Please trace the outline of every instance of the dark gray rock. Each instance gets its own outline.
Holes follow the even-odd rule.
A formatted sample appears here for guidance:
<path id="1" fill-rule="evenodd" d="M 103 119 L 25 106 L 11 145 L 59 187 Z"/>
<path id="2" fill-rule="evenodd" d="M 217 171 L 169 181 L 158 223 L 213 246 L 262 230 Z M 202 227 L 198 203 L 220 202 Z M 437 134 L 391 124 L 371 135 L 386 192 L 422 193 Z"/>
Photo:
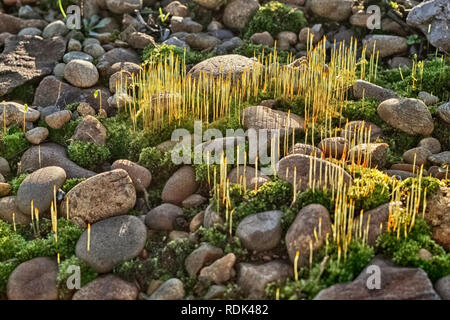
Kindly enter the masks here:
<path id="1" fill-rule="evenodd" d="M 236 236 L 239 237 L 245 247 L 250 250 L 261 251 L 270 250 L 276 247 L 279 243 L 281 239 L 281 218 L 284 212 L 278 211 L 268 211 L 250 215 L 244 218 L 239 224 L 236 231 Z"/>
<path id="2" fill-rule="evenodd" d="M 66 149 L 58 144 L 52 143 L 46 143 L 39 146 L 34 146 L 30 148 L 22 155 L 21 162 L 21 172 L 32 172 L 44 167 L 53 166 L 61 167 L 66 172 L 67 178 L 87 178 L 95 175 L 94 172 L 84 169 L 68 159 Z"/>
<path id="3" fill-rule="evenodd" d="M 61 167 L 53 166 L 48 166 L 34 172 L 27 176 L 21 184 L 18 190 L 16 202 L 21 212 L 26 213 L 30 213 L 32 200 L 34 204 L 34 208 L 38 208 L 39 212 L 44 213 L 48 211 L 54 198 L 54 187 L 58 190 L 62 186 L 66 179 L 66 172 Z"/>
<path id="4" fill-rule="evenodd" d="M 90 237 L 90 251 L 87 250 L 87 236 L 88 230 L 85 230 L 78 241 L 75 250 L 77 257 L 88 263 L 93 269 L 100 273 L 105 273 L 111 271 L 116 264 L 132 259 L 139 255 L 143 248 L 147 239 L 147 229 L 141 220 L 134 216 L 125 215 L 125 216 L 112 217 L 96 223 L 92 225 Z"/>

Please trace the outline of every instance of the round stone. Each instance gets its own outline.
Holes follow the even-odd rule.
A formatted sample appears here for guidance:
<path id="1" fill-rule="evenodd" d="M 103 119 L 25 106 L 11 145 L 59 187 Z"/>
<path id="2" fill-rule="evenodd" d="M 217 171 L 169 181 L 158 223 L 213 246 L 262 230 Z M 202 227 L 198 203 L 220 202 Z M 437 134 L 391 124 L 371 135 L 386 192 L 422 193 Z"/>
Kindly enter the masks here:
<path id="1" fill-rule="evenodd" d="M 96 271 L 102 273 L 106 273 L 112 270 L 117 264 L 134 258 L 140 254 L 144 247 L 147 239 L 147 230 L 143 222 L 138 217 L 127 215 L 112 217 L 96 223 L 92 225 L 90 230 L 85 230 L 78 241 L 75 250 L 77 257 L 85 261 Z M 90 232 L 90 240 L 88 248 L 88 232 Z"/>
<path id="2" fill-rule="evenodd" d="M 71 84 L 77 87 L 84 88 L 88 88 L 94 86 L 98 82 L 99 78 L 99 74 L 95 66 L 91 63 L 87 61 L 79 60 L 72 60 L 67 64 L 64 72 L 64 76 L 67 81 Z"/>

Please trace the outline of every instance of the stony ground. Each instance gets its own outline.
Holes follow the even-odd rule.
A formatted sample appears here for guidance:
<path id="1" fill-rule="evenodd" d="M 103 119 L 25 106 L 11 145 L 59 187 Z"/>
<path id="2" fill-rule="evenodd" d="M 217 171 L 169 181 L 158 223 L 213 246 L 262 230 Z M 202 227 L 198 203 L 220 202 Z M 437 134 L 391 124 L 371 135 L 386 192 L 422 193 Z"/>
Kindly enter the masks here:
<path id="1" fill-rule="evenodd" d="M 415 1 L 399 0 L 386 5 L 383 1 L 321 0 L 287 0 L 283 3 L 252 0 L 197 0 L 189 1 L 117 0 L 61 1 L 64 8 L 71 4 L 83 5 L 82 29 L 69 30 L 55 0 L 1 0 L 0 5 L 0 159 L 0 299 L 329 299 L 450 299 L 450 61 L 450 5 L 448 0 Z M 264 94 L 241 110 L 245 120 L 238 127 L 270 130 L 290 120 L 290 128 L 299 132 L 296 142 L 279 164 L 281 173 L 298 168 L 298 177 L 307 182 L 313 169 L 311 154 L 315 154 L 318 166 L 337 167 L 345 182 L 353 185 L 346 190 L 355 210 L 355 225 L 368 225 L 365 236 L 354 236 L 343 254 L 332 238 L 340 208 L 330 188 L 314 189 L 279 177 L 267 176 L 254 167 L 245 165 L 247 186 L 243 189 L 236 172 L 244 172 L 244 166 L 230 166 L 227 171 L 234 214 L 232 223 L 217 206 L 211 184 L 212 174 L 202 165 L 174 165 L 170 158 L 172 126 L 160 132 L 148 132 L 139 127 L 135 130 L 128 114 L 118 107 L 133 96 L 118 86 L 143 70 L 145 63 L 171 52 L 185 58 L 187 72 L 193 75 L 204 72 L 220 76 L 226 69 L 237 75 L 256 64 L 252 56 L 277 50 L 281 63 L 308 63 L 308 47 L 321 43 L 329 52 L 334 43 L 348 45 L 355 38 L 359 48 L 367 46 L 367 61 L 371 53 L 379 52 L 377 79 L 354 81 L 348 89 L 337 135 L 312 142 L 305 137 L 305 116 L 302 103 Z M 419 201 L 415 223 L 403 234 L 392 232 L 392 204 L 400 202 L 401 212 L 410 212 L 414 201 Z M 381 29 L 373 31 L 367 28 L 369 2 L 381 6 Z M 370 155 L 371 163 L 355 171 L 345 165 L 352 151 Z M 371 291 L 366 284 L 373 264 L 381 268 L 381 289 Z M 353 145 L 348 137 L 361 125 L 368 130 L 368 143 Z M 79 267 L 81 278 L 78 284 L 72 266 Z M 235 126 L 235 119 L 225 121 L 225 126 Z M 360 48 L 357 61 L 365 61 Z M 401 194 L 395 199 L 396 185 Z M 315 35 L 308 46 L 308 35 Z"/>

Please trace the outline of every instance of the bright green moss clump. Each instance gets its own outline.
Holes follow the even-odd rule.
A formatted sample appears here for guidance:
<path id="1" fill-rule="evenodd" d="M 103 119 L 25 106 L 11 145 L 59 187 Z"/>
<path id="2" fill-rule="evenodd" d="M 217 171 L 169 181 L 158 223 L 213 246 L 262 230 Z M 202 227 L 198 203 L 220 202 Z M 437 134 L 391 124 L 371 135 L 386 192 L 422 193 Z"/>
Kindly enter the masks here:
<path id="1" fill-rule="evenodd" d="M 68 147 L 68 155 L 70 159 L 79 165 L 87 169 L 93 170 L 99 165 L 100 165 L 110 158 L 110 152 L 107 147 L 98 145 L 92 143 L 88 143 L 77 141 L 72 141 Z"/>
<path id="2" fill-rule="evenodd" d="M 379 126 L 384 123 L 382 119 L 378 116 L 377 109 L 380 102 L 374 99 L 363 99 L 365 100 L 352 101 L 348 101 L 344 102 L 344 104 L 342 112 L 342 116 L 351 121 L 357 121 L 362 120 L 373 123 Z"/>
<path id="3" fill-rule="evenodd" d="M 164 180 L 168 178 L 174 171 L 176 167 L 171 159 L 171 153 L 167 152 L 163 153 L 155 147 L 148 147 L 143 149 L 139 157 L 138 164 L 150 170 L 156 182 L 157 181 Z"/>
<path id="4" fill-rule="evenodd" d="M 253 43 L 246 39 L 242 44 L 242 45 L 232 51 L 235 54 L 237 54 L 251 58 L 260 56 L 264 53 L 265 56 L 267 56 L 271 53 L 273 54 L 275 51 L 275 49 L 264 45 L 259 45 Z M 279 59 L 279 62 L 283 64 L 287 63 L 289 55 L 288 51 L 281 51 L 277 50 L 277 55 Z"/>
<path id="5" fill-rule="evenodd" d="M 84 178 L 68 178 L 64 183 L 61 189 L 66 193 L 68 192 L 74 187 L 78 184 L 84 181 L 86 179 Z"/>
<path id="6" fill-rule="evenodd" d="M 2 157 L 11 162 L 14 162 L 14 160 L 18 160 L 23 152 L 28 148 L 29 144 L 22 129 L 17 126 L 8 127 L 6 135 L 3 133 L 3 129 L 1 130 L 0 139 L 0 153 Z"/>
<path id="7" fill-rule="evenodd" d="M 384 87 L 395 91 L 402 96 L 409 97 L 416 97 L 420 91 L 425 91 L 433 94 L 441 98 L 442 101 L 447 101 L 450 97 L 450 63 L 444 59 L 438 58 L 425 61 L 422 78 L 418 67 L 415 77 L 416 81 L 414 87 L 412 86 L 413 82 L 413 76 L 411 68 L 395 69 L 382 70 L 378 75 L 376 83 Z"/>
<path id="8" fill-rule="evenodd" d="M 16 266 L 23 262 L 30 260 L 37 257 L 56 257 L 59 252 L 61 259 L 65 259 L 74 255 L 75 247 L 76 243 L 83 232 L 79 227 L 72 222 L 65 219 L 58 219 L 58 242 L 55 242 L 54 234 L 50 230 L 49 226 L 51 225 L 47 219 L 42 219 L 40 223 L 41 237 L 28 241 L 28 237 L 31 233 L 29 230 L 22 233 L 17 232 L 13 230 L 13 226 L 1 220 L 0 221 L 0 294 L 5 292 L 7 280 L 9 276 Z"/>
<path id="9" fill-rule="evenodd" d="M 400 266 L 422 268 L 433 282 L 445 276 L 450 274 L 450 254 L 445 252 L 446 251 L 431 238 L 431 231 L 428 225 L 422 218 L 417 219 L 413 228 L 406 239 L 402 234 L 398 239 L 396 234 L 387 232 L 381 235 L 377 240 L 377 248 L 389 257 Z M 433 257 L 429 260 L 424 260 L 419 255 L 420 249 L 427 249 Z"/>
<path id="10" fill-rule="evenodd" d="M 11 180 L 10 183 L 12 187 L 11 191 L 11 195 L 17 195 L 18 190 L 20 186 L 23 181 L 28 175 L 29 174 L 23 173 L 16 177 Z"/>
<path id="11" fill-rule="evenodd" d="M 280 299 L 294 300 L 303 298 L 312 299 L 323 289 L 338 283 L 353 281 L 367 265 L 373 257 L 374 253 L 373 249 L 355 240 L 351 242 L 346 259 L 338 259 L 338 251 L 336 246 L 332 245 L 328 248 L 322 248 L 314 261 L 315 261 L 311 268 L 307 267 L 300 270 L 299 275 L 299 281 L 289 279 L 282 283 L 277 282 L 269 284 L 266 288 L 266 294 L 269 299 L 275 299 L 276 289 L 280 287 Z"/>
<path id="12" fill-rule="evenodd" d="M 248 22 L 245 29 L 244 39 L 248 39 L 255 33 L 267 31 L 274 37 L 281 31 L 289 31 L 297 33 L 305 26 L 307 22 L 302 11 L 277 1 L 272 1 L 260 7 L 256 13 Z"/>
<path id="13" fill-rule="evenodd" d="M 354 200 L 356 209 L 362 209 L 365 211 L 375 208 L 390 201 L 391 196 L 392 182 L 389 176 L 376 169 L 362 168 L 354 173 L 354 177 L 353 183 L 349 191 L 350 198 Z"/>
<path id="14" fill-rule="evenodd" d="M 151 45 L 146 47 L 143 52 L 142 59 L 143 62 L 159 61 L 163 59 L 167 58 L 172 54 L 181 61 L 185 59 L 185 65 L 196 64 L 213 56 L 213 53 L 204 53 L 190 50 L 186 51 L 178 47 L 170 45 L 163 44 L 156 48 Z"/>

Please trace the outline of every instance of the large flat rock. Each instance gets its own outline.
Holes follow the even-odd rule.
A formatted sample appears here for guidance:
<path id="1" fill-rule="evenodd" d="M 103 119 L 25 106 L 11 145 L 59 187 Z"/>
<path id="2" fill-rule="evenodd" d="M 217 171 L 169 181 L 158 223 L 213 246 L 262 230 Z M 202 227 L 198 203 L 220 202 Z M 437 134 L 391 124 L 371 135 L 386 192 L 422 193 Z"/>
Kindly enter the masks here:
<path id="1" fill-rule="evenodd" d="M 0 56 L 0 97 L 10 92 L 16 88 L 30 81 L 36 80 L 52 73 L 54 66 L 64 55 L 66 44 L 63 39 L 44 39 L 34 36 L 13 36 L 5 39 L 5 47 L 3 52 Z"/>

